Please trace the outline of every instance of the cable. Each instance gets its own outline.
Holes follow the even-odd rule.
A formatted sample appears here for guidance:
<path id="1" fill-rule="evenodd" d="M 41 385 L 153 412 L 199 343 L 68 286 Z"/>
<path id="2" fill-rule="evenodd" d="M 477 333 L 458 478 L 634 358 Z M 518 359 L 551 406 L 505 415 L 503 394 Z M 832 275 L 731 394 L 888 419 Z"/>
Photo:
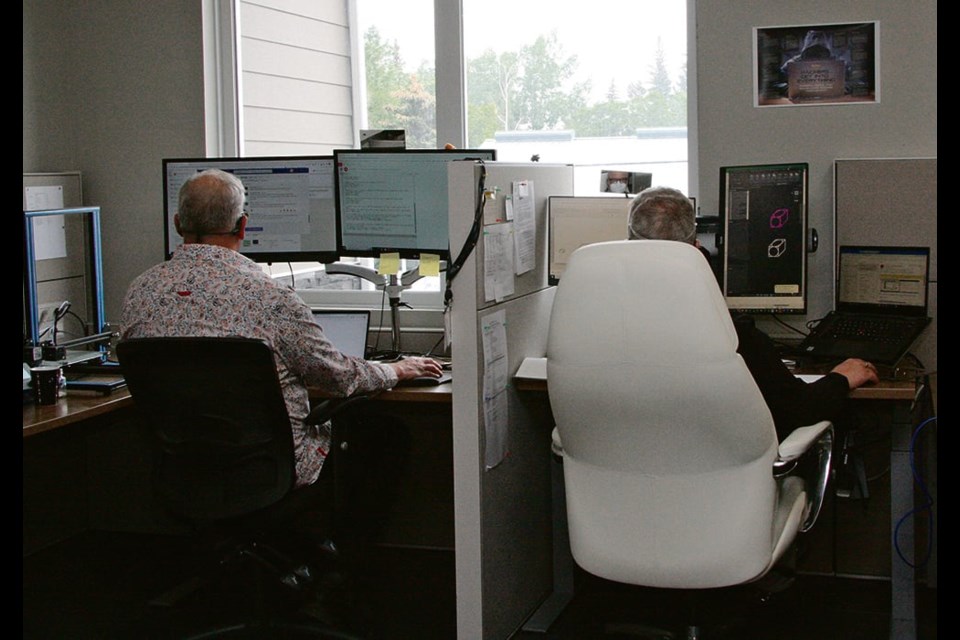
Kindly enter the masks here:
<path id="1" fill-rule="evenodd" d="M 894 548 L 899 558 L 910 568 L 915 569 L 925 565 L 929 560 L 932 553 L 933 539 L 933 509 L 934 501 L 922 477 L 917 469 L 915 459 L 915 449 L 917 440 L 922 430 L 928 425 L 937 421 L 937 416 L 932 416 L 919 424 L 912 435 L 909 448 L 911 470 L 915 482 L 924 498 L 923 504 L 910 510 L 897 521 L 893 534 L 893 540 Z M 926 551 L 921 562 L 913 563 L 904 556 L 899 544 L 899 533 L 901 526 L 908 522 L 915 514 L 926 511 L 927 523 L 927 540 Z"/>
<path id="2" fill-rule="evenodd" d="M 771 318 L 778 323 L 784 327 L 789 329 L 805 337 L 807 334 L 793 326 L 787 323 L 775 314 L 770 314 Z"/>
<path id="3" fill-rule="evenodd" d="M 445 299 L 445 306 L 449 306 L 452 299 L 452 283 L 477 244 L 482 229 L 483 215 L 485 203 L 485 190 L 486 166 L 482 160 L 478 160 L 481 171 L 476 194 L 477 202 L 475 210 L 475 215 L 472 227 L 464 244 L 456 258 L 447 268 Z"/>
<path id="4" fill-rule="evenodd" d="M 70 316 L 74 317 L 80 326 L 80 334 L 72 334 L 62 327 L 59 329 L 59 333 L 68 337 L 72 336 L 75 337 L 85 337 L 87 334 L 87 322 L 76 313 L 68 309 L 62 317 Z"/>
<path id="5" fill-rule="evenodd" d="M 436 342 L 424 355 L 427 357 L 431 357 L 435 349 L 443 342 L 446 333 L 441 333 L 440 338 Z"/>
<path id="6" fill-rule="evenodd" d="M 823 317 L 812 320 L 808 320 L 805 324 L 808 331 L 813 329 L 821 322 L 825 319 L 825 316 Z"/>

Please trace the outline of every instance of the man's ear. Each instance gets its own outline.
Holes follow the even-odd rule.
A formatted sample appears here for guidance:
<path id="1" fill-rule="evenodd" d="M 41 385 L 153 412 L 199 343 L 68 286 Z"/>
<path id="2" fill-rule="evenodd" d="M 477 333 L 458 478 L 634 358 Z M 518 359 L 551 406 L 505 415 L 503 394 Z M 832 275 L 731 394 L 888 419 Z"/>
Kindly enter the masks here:
<path id="1" fill-rule="evenodd" d="M 174 224 L 176 232 L 182 237 L 183 236 L 183 232 L 181 230 L 179 215 L 180 214 L 175 214 L 174 219 Z"/>
<path id="2" fill-rule="evenodd" d="M 248 217 L 243 214 L 238 221 L 236 226 L 236 230 L 234 234 L 239 240 L 243 240 L 245 236 L 245 230 L 247 223 Z"/>

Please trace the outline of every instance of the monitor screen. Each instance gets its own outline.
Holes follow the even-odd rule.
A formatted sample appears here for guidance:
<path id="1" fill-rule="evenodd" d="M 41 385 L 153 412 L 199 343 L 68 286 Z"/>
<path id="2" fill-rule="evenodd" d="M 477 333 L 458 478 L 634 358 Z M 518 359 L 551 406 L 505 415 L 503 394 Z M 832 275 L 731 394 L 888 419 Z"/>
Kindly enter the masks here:
<path id="1" fill-rule="evenodd" d="M 447 164 L 455 159 L 495 160 L 495 150 L 335 150 L 336 178 L 337 247 L 341 256 L 376 257 L 384 253 L 399 253 L 401 258 L 416 259 L 423 253 L 440 255 L 441 259 L 447 259 L 449 254 Z"/>
<path id="2" fill-rule="evenodd" d="M 333 345 L 340 352 L 353 357 L 361 358 L 365 357 L 367 337 L 371 315 L 369 310 L 353 310 L 349 311 L 335 310 L 320 310 L 314 309 L 312 312 L 314 320 L 323 330 L 325 336 Z"/>
<path id="3" fill-rule="evenodd" d="M 573 252 L 582 246 L 593 243 L 627 239 L 629 210 L 632 200 L 624 197 L 607 197 L 601 196 L 585 197 L 563 196 L 550 196 L 548 200 L 548 225 L 549 284 L 558 283 Z"/>
<path id="4" fill-rule="evenodd" d="M 333 156 L 293 156 L 288 157 L 238 158 L 170 159 L 163 160 L 166 252 L 168 258 L 182 241 L 175 229 L 173 219 L 177 211 L 179 190 L 189 176 L 209 168 L 217 168 L 236 175 L 244 183 L 246 194 L 244 209 L 249 216 L 240 252 L 257 262 L 285 262 L 308 261 L 331 262 L 337 260 Z"/>
<path id="5" fill-rule="evenodd" d="M 720 171 L 721 242 L 723 291 L 729 308 L 739 311 L 752 312 L 803 313 L 806 309 L 806 234 L 808 167 L 806 163 L 724 167 Z"/>

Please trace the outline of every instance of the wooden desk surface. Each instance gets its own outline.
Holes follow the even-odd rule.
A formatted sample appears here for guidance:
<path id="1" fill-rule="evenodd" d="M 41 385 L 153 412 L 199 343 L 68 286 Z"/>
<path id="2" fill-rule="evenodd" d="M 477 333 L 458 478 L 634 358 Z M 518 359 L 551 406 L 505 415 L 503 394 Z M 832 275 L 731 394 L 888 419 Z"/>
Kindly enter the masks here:
<path id="1" fill-rule="evenodd" d="M 452 403 L 452 382 L 446 382 L 442 384 L 429 386 L 399 386 L 393 389 L 382 392 L 374 397 L 376 401 L 393 402 L 448 403 Z"/>
<path id="2" fill-rule="evenodd" d="M 23 437 L 26 438 L 47 431 L 65 426 L 134 405 L 128 389 L 121 389 L 108 395 L 68 392 L 67 397 L 61 399 L 54 405 L 39 406 L 31 403 L 23 405 Z"/>
<path id="3" fill-rule="evenodd" d="M 68 392 L 67 398 L 62 398 L 54 405 L 39 406 L 31 403 L 23 405 L 23 438 L 66 426 L 134 405 L 128 389 L 122 389 L 108 395 L 96 395 L 88 393 Z M 402 386 L 379 394 L 375 397 L 376 401 L 391 402 L 452 403 L 452 383 L 445 383 L 437 386 Z M 312 397 L 321 395 L 311 392 Z"/>

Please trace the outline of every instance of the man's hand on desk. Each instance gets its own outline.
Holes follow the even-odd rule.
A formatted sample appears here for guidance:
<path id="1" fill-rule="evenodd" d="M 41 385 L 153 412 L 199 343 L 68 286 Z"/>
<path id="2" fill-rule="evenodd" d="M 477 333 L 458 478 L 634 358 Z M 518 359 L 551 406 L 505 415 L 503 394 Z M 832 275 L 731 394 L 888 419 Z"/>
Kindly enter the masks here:
<path id="1" fill-rule="evenodd" d="M 398 361 L 386 364 L 388 366 L 393 367 L 400 381 L 407 380 L 419 377 L 430 377 L 439 378 L 442 373 L 442 367 L 441 363 L 431 358 L 421 357 L 406 357 Z"/>
<path id="2" fill-rule="evenodd" d="M 878 373 L 876 368 L 873 364 L 857 358 L 851 358 L 842 362 L 835 367 L 831 371 L 842 375 L 848 380 L 849 388 L 852 390 L 862 386 L 868 383 L 877 383 L 879 379 Z"/>

